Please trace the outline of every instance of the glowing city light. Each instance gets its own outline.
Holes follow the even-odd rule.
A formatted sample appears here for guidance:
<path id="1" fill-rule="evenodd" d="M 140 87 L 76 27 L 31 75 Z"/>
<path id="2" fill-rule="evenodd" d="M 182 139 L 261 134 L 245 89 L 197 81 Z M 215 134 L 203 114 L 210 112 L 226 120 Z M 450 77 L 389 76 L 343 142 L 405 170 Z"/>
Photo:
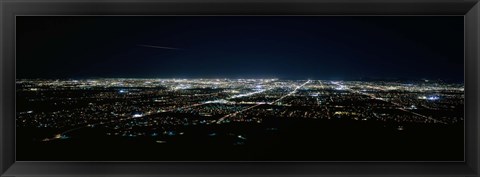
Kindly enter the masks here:
<path id="1" fill-rule="evenodd" d="M 427 100 L 433 101 L 438 100 L 441 98 L 438 96 L 430 96 L 426 98 L 428 99 Z"/>
<path id="2" fill-rule="evenodd" d="M 137 113 L 135 114 L 133 114 L 132 117 L 134 118 L 138 118 L 143 117 L 143 114 Z"/>

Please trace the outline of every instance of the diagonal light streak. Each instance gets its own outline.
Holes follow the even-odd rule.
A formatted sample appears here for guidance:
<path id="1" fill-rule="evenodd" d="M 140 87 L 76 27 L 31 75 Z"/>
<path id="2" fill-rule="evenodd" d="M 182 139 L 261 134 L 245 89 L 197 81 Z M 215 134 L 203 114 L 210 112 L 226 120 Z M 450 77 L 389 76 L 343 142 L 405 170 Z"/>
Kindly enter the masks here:
<path id="1" fill-rule="evenodd" d="M 160 49 L 175 50 L 179 50 L 179 48 L 168 47 L 162 46 L 156 46 L 150 45 L 138 44 L 140 45 L 136 45 L 139 46 L 143 47 L 156 48 Z"/>

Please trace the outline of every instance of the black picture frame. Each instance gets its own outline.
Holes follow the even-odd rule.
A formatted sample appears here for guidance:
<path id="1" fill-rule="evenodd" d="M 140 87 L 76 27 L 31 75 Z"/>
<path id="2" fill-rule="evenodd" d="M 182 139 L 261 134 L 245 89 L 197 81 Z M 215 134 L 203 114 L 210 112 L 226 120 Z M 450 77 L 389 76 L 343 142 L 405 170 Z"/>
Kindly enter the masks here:
<path id="1" fill-rule="evenodd" d="M 479 176 L 480 172 L 479 153 L 479 116 L 478 111 L 480 98 L 478 93 L 479 83 L 480 7 L 479 0 L 243 0 L 102 0 L 0 0 L 0 11 L 1 15 L 0 28 L 0 64 L 1 68 L 0 79 L 1 92 L 0 92 L 0 176 L 123 176 L 127 175 L 136 176 L 300 176 L 304 175 L 313 176 L 419 176 Z M 114 162 L 15 162 L 15 21 L 16 15 L 465 15 L 465 148 L 465 162 L 281 162 L 277 163 L 269 162 Z"/>

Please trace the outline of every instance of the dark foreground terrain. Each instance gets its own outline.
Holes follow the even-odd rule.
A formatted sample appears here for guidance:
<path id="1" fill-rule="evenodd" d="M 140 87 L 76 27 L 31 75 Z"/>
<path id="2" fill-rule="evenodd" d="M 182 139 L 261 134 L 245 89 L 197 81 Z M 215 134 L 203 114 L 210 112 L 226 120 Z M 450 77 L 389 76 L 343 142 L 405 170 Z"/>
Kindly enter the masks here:
<path id="1" fill-rule="evenodd" d="M 87 128 L 76 131 L 71 138 L 44 142 L 40 139 L 55 133 L 47 129 L 17 129 L 17 160 L 22 161 L 155 161 L 438 161 L 463 161 L 464 153 L 463 122 L 454 125 L 405 123 L 399 129 L 399 124 L 364 121 L 332 120 L 276 119 L 266 119 L 262 124 L 252 123 L 234 123 L 218 125 L 205 125 L 189 126 L 161 136 L 122 137 L 114 136 L 107 136 L 101 128 Z"/>

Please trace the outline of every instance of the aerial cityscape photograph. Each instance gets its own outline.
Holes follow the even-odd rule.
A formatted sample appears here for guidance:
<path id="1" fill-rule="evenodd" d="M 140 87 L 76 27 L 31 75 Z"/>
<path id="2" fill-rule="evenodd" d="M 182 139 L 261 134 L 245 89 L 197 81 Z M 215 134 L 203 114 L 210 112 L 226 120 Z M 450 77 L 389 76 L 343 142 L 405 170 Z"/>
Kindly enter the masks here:
<path id="1" fill-rule="evenodd" d="M 300 161 L 464 161 L 464 24 L 463 16 L 16 16 L 16 160 L 21 161 Z"/>

